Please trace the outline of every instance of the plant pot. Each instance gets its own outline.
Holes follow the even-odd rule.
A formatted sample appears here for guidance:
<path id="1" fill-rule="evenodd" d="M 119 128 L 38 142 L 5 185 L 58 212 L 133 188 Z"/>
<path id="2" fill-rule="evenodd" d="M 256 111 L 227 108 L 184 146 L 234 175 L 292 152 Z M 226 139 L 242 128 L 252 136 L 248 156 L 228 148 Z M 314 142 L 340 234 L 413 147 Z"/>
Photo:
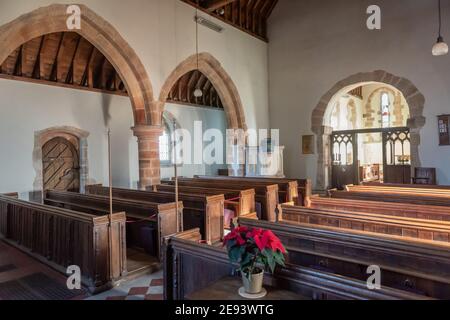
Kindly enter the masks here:
<path id="1" fill-rule="evenodd" d="M 245 291 L 247 294 L 254 295 L 260 294 L 263 290 L 264 271 L 260 270 L 259 269 L 260 272 L 253 274 L 251 274 L 248 278 L 247 275 L 243 272 L 241 272 L 242 276 L 243 283 Z"/>

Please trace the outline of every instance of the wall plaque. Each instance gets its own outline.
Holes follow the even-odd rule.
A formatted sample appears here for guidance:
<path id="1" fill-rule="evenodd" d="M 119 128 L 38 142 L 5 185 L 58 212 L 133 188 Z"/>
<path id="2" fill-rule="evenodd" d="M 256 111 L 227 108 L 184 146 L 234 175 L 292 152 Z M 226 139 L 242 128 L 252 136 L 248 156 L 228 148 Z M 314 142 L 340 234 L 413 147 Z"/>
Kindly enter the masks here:
<path id="1" fill-rule="evenodd" d="M 314 139 L 315 136 L 313 135 L 304 135 L 302 138 L 302 152 L 304 155 L 308 155 L 315 154 Z"/>
<path id="2" fill-rule="evenodd" d="M 438 120 L 439 138 L 439 145 L 442 146 L 449 146 L 450 144 L 450 115 L 440 115 L 442 116 L 438 116 Z"/>

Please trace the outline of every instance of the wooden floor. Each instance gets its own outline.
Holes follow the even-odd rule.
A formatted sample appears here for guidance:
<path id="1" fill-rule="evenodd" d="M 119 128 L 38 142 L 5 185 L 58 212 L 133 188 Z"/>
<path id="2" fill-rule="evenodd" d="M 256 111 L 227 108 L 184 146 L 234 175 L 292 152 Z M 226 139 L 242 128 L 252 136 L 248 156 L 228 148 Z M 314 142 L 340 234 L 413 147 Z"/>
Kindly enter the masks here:
<path id="1" fill-rule="evenodd" d="M 127 265 L 128 273 L 131 275 L 138 273 L 138 274 L 145 273 L 150 273 L 155 272 L 160 269 L 160 264 L 157 258 L 149 255 L 142 250 L 135 248 L 127 248 Z"/>

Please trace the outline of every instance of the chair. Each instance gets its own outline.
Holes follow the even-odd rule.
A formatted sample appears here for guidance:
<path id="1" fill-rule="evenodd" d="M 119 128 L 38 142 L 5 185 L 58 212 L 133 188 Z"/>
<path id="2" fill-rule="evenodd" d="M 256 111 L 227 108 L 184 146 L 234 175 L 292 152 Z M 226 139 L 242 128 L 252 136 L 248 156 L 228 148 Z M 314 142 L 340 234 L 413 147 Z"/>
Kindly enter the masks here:
<path id="1" fill-rule="evenodd" d="M 437 179 L 436 168 L 415 168 L 415 176 L 412 180 L 413 184 L 432 185 L 437 185 Z"/>

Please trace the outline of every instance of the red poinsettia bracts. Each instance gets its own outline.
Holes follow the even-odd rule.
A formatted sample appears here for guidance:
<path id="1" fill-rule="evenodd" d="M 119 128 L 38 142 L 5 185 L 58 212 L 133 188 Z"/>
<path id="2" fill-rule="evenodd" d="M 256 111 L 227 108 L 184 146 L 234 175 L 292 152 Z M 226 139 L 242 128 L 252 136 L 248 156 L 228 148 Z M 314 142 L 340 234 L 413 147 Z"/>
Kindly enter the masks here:
<path id="1" fill-rule="evenodd" d="M 266 269 L 270 269 L 273 273 L 277 265 L 281 265 L 284 266 L 285 257 L 284 256 L 287 252 L 280 240 L 272 231 L 255 228 L 237 227 L 229 234 L 224 238 L 224 245 L 228 249 L 230 260 L 241 264 L 241 271 L 248 273 L 246 274 L 252 273 L 258 265 L 263 265 Z"/>

